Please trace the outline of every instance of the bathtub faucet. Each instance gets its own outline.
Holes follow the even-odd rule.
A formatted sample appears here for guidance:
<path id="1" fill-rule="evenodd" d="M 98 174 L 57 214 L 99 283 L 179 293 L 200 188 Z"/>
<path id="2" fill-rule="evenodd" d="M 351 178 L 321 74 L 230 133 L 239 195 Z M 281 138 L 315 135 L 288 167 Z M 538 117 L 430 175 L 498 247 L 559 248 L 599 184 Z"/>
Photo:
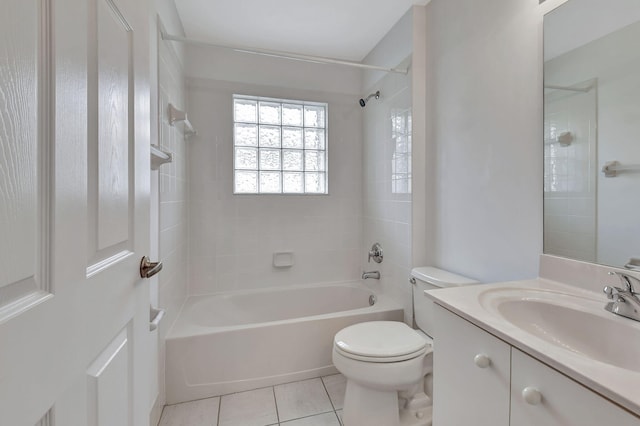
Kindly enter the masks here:
<path id="1" fill-rule="evenodd" d="M 380 280 L 380 272 L 378 271 L 371 271 L 367 272 L 363 272 L 362 277 L 363 281 L 365 279 L 367 279 L 371 278 Z"/>

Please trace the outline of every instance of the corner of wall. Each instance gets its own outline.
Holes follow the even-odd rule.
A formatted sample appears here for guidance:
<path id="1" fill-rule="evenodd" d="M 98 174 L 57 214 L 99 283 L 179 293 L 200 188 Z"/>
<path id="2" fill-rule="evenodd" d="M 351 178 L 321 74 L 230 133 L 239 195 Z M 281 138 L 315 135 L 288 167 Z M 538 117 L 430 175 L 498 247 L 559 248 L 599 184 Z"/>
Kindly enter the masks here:
<path id="1" fill-rule="evenodd" d="M 409 75 L 374 72 L 365 72 L 363 82 L 365 93 L 380 90 L 380 99 L 370 103 L 363 109 L 364 115 L 364 222 L 362 268 L 380 269 L 381 275 L 379 286 L 383 292 L 404 308 L 406 323 L 412 324 L 413 313 L 412 298 L 412 288 L 408 281 L 415 256 L 421 256 L 424 249 L 424 220 L 416 226 L 416 217 L 423 217 L 424 193 L 423 165 L 421 159 L 424 155 L 425 103 L 424 84 L 424 54 L 416 51 L 416 45 L 421 46 L 425 42 L 420 32 L 424 25 L 417 27 L 415 23 L 423 14 L 422 9 L 414 7 L 408 11 L 367 56 L 363 62 L 390 67 L 409 66 Z M 385 253 L 384 262 L 379 265 L 366 263 L 366 254 L 373 242 L 380 242 Z M 408 175 L 402 175 L 405 167 Z"/>
<path id="2" fill-rule="evenodd" d="M 185 81 L 181 46 L 160 40 L 160 32 L 166 28 L 171 33 L 183 33 L 182 25 L 171 0 L 159 0 L 155 2 L 157 14 L 152 17 L 151 58 L 152 64 L 151 88 L 151 100 L 153 117 L 151 135 L 153 143 L 159 145 L 161 149 L 172 153 L 173 159 L 171 163 L 161 166 L 155 179 L 158 194 L 153 196 L 157 202 L 155 215 L 157 219 L 156 242 L 158 255 L 164 266 L 163 273 L 157 276 L 157 304 L 166 310 L 166 315 L 157 332 L 158 354 L 157 388 L 150 414 L 150 423 L 158 420 L 165 402 L 164 379 L 164 344 L 166 335 L 176 318 L 187 296 L 187 266 L 188 204 L 187 165 L 188 149 L 183 132 L 178 126 L 171 126 L 168 121 L 167 112 L 168 102 L 179 108 L 186 108 Z"/>

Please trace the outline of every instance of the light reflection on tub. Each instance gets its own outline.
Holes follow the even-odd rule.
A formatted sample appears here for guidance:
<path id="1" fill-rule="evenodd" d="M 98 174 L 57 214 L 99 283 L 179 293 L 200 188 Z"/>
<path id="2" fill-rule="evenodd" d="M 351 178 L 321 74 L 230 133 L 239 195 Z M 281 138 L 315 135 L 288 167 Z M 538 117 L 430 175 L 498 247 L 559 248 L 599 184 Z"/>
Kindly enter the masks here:
<path id="1" fill-rule="evenodd" d="M 373 293 L 360 282 L 353 282 L 233 293 L 209 296 L 196 296 L 188 298 L 166 341 L 166 381 L 167 403 L 171 404 L 310 378 L 337 372 L 331 362 L 333 337 L 337 331 L 349 325 L 364 321 L 383 320 L 403 321 L 403 308 L 378 294 L 376 303 L 370 307 L 369 298 Z"/>

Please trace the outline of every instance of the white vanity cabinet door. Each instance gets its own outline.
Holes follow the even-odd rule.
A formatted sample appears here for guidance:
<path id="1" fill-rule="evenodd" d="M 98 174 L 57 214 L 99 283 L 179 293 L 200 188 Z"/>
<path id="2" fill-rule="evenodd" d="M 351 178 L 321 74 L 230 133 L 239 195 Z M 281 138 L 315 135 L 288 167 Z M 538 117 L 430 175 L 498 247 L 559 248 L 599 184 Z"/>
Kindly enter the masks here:
<path id="1" fill-rule="evenodd" d="M 605 425 L 628 426 L 640 426 L 640 419 L 595 393 L 517 349 L 513 347 L 512 354 L 511 426 L 601 426 Z M 525 400 L 522 391 L 526 389 L 529 402 Z M 540 402 L 536 400 L 536 395 L 541 396 Z"/>
<path id="2" fill-rule="evenodd" d="M 434 357 L 434 371 L 433 426 L 459 426 L 463 425 L 486 426 L 509 426 L 510 376 L 510 346 L 467 321 L 435 304 Z"/>

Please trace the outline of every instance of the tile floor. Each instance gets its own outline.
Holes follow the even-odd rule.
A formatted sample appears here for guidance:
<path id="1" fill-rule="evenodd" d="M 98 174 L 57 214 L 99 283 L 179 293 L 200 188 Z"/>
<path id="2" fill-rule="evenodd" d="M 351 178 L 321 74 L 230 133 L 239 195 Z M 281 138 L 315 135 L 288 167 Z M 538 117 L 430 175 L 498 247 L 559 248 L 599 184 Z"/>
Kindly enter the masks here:
<path id="1" fill-rule="evenodd" d="M 159 426 L 342 426 L 341 419 L 346 380 L 340 373 L 319 378 L 284 384 L 276 386 L 174 405 L 166 406 L 163 411 Z"/>

